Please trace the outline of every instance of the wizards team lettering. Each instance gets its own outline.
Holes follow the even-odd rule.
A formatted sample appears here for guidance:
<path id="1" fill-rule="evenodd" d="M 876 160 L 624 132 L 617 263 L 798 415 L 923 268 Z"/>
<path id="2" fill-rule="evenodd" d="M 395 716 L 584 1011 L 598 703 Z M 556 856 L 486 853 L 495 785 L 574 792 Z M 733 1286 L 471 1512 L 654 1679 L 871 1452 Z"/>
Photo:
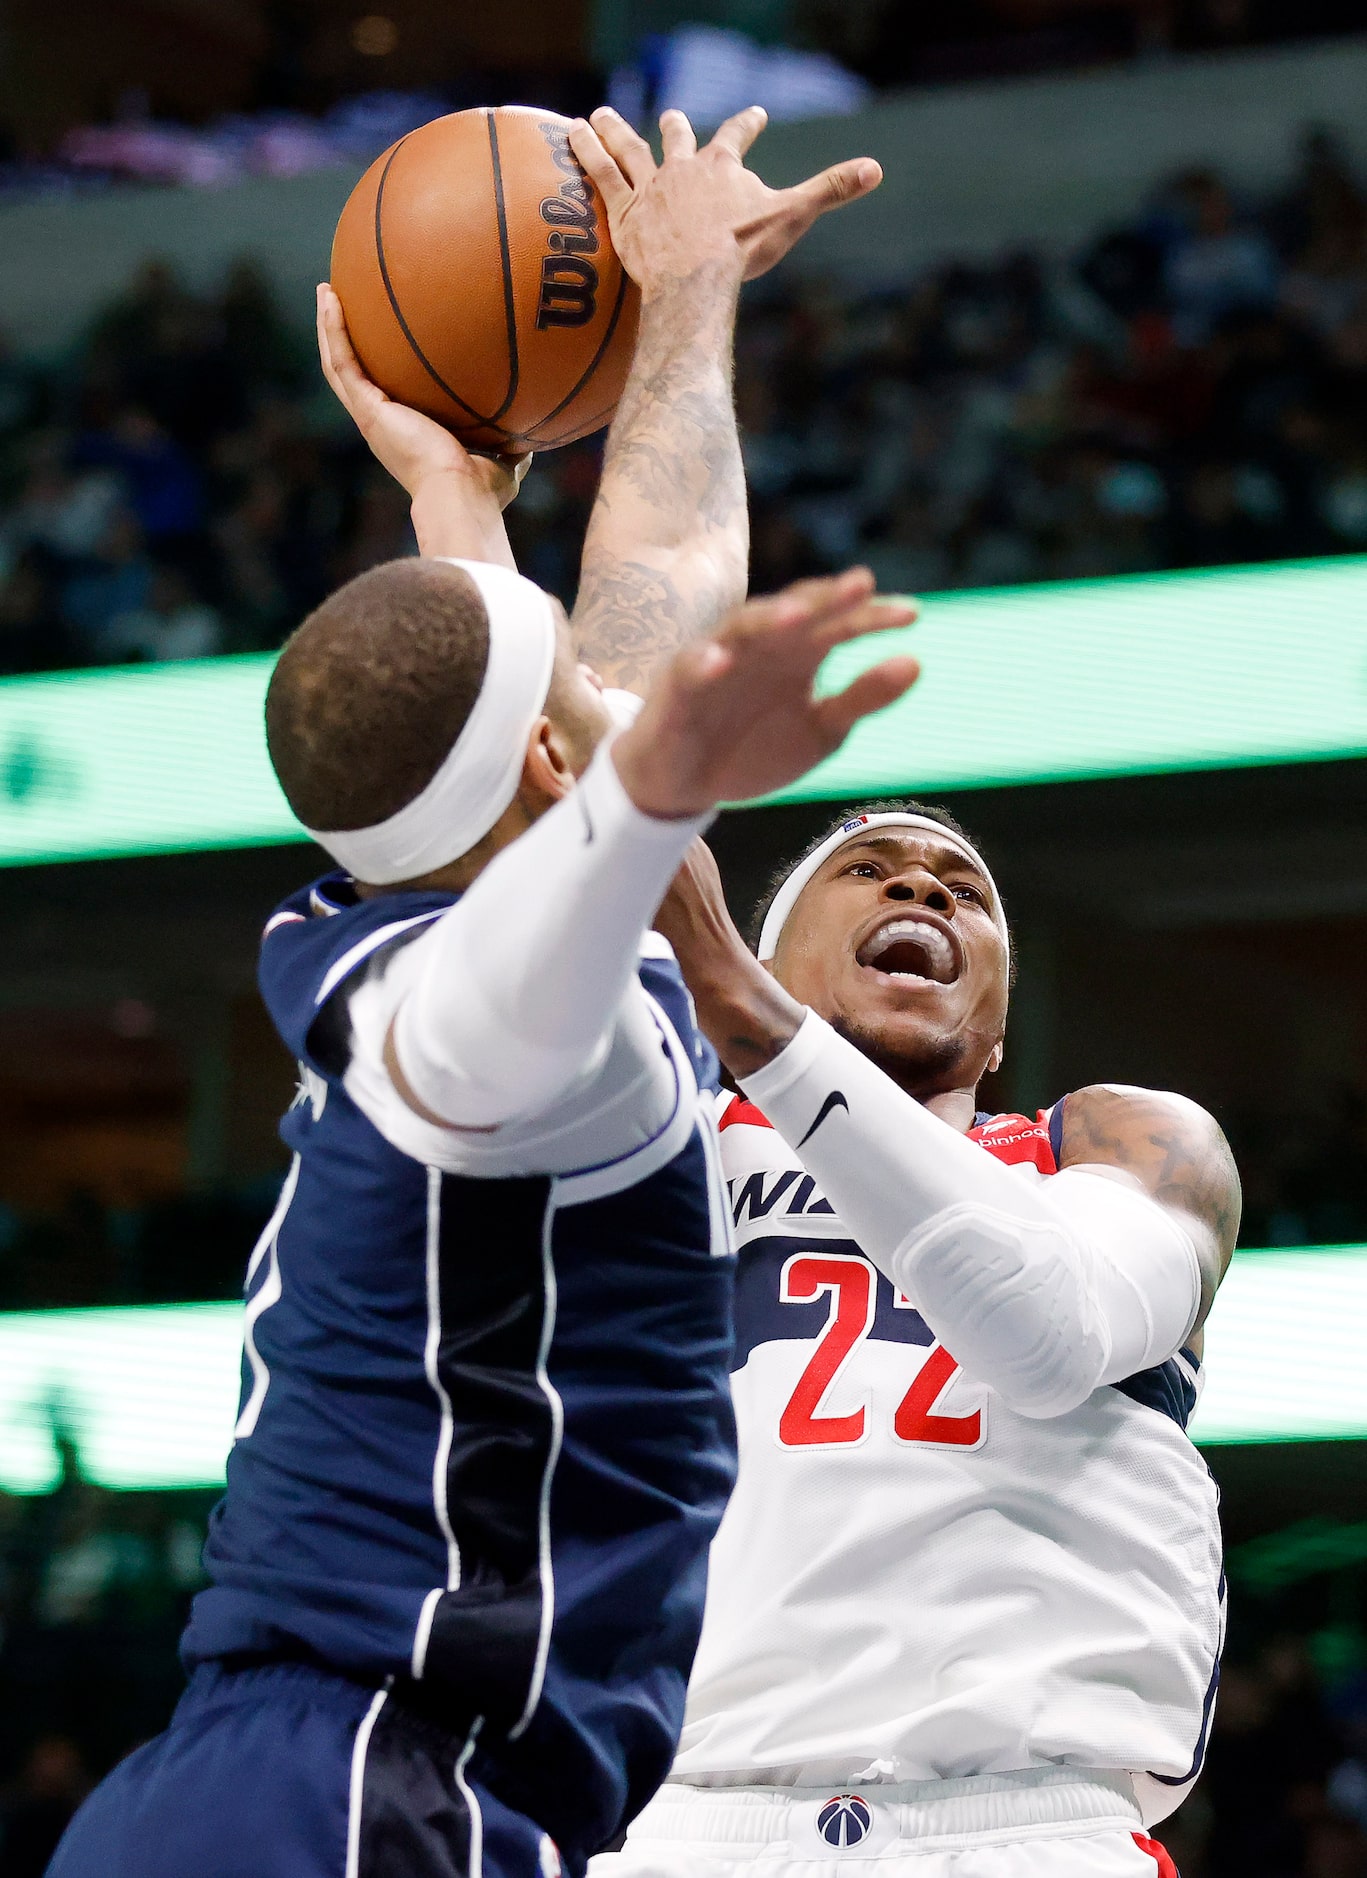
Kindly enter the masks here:
<path id="1" fill-rule="evenodd" d="M 549 148 L 553 164 L 566 175 L 557 193 L 541 200 L 540 216 L 550 229 L 547 241 L 549 251 L 541 262 L 541 279 L 536 324 L 539 331 L 551 327 L 581 327 L 594 318 L 600 279 L 596 265 L 586 257 L 599 253 L 598 220 L 589 186 L 568 142 L 567 132 L 555 125 L 543 122 L 538 127 Z"/>

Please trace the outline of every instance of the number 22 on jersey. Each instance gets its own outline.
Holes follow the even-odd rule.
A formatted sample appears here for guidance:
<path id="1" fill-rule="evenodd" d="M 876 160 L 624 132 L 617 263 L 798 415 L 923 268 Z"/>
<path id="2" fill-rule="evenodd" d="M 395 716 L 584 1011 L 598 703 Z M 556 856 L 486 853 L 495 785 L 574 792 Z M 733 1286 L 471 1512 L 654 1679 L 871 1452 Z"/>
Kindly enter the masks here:
<path id="1" fill-rule="evenodd" d="M 807 1305 L 825 1295 L 829 1300 L 828 1322 L 782 1413 L 778 1425 L 778 1444 L 788 1448 L 853 1446 L 862 1443 L 869 1431 L 870 1416 L 880 1412 L 867 1393 L 861 1405 L 846 1414 L 822 1414 L 821 1403 L 857 1348 L 869 1337 L 875 1320 L 877 1278 L 873 1267 L 861 1256 L 839 1253 L 800 1253 L 785 1261 L 780 1278 L 780 1302 Z M 960 1448 L 977 1448 L 984 1438 L 982 1409 L 958 1417 L 933 1412 L 960 1367 L 949 1352 L 935 1343 L 892 1414 L 892 1431 L 898 1442 Z M 896 1294 L 896 1307 L 911 1308 L 908 1300 Z"/>

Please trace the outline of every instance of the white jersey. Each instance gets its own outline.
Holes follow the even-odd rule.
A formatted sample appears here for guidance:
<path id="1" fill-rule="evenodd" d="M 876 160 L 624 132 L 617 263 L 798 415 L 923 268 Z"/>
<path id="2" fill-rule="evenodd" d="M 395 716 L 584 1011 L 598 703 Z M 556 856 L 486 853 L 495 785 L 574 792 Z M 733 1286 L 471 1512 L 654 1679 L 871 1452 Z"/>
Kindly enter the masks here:
<path id="1" fill-rule="evenodd" d="M 955 1779 L 1057 1764 L 1131 1772 L 1146 1824 L 1172 1812 L 1200 1770 L 1213 1705 L 1223 1627 L 1223 1580 L 1215 1484 L 1184 1429 L 1200 1389 L 1199 1363 L 1187 1351 L 1053 1419 L 1029 1419 L 965 1376 L 915 1311 L 861 1253 L 794 1153 L 749 1102 L 723 1098 L 722 1148 L 740 1259 L 734 1387 L 741 1451 L 739 1483 L 713 1548 L 705 1619 L 673 1781 L 705 1785 L 831 1786 Z M 1057 1171 L 1058 1126 L 1003 1116 L 973 1131 L 984 1148 L 1035 1182 Z"/>

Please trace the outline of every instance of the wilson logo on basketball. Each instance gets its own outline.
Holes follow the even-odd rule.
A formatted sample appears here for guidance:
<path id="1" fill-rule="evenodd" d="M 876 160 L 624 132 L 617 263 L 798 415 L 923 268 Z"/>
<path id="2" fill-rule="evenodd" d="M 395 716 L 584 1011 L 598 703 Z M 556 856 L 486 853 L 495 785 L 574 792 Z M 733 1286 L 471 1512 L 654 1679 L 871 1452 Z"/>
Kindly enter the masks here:
<path id="1" fill-rule="evenodd" d="M 542 259 L 540 292 L 536 320 L 538 331 L 554 326 L 579 327 L 589 323 L 595 315 L 599 278 L 597 267 L 585 256 L 598 254 L 597 217 L 588 185 L 570 146 L 566 131 L 545 121 L 538 126 L 557 168 L 567 176 L 556 194 L 542 199 L 539 214 L 552 230 L 548 238 L 549 253 Z"/>

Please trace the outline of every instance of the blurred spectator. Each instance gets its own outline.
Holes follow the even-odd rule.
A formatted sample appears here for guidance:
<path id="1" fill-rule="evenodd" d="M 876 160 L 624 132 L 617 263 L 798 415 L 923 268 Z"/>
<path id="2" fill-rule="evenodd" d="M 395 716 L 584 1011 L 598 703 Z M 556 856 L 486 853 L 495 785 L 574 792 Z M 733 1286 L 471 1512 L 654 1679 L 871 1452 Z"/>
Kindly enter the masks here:
<path id="1" fill-rule="evenodd" d="M 1270 239 L 1257 226 L 1237 220 L 1230 194 L 1218 176 L 1201 170 L 1181 178 L 1176 189 L 1183 225 L 1168 252 L 1164 277 L 1179 334 L 1187 343 L 1201 343 L 1227 313 L 1271 305 L 1275 296 L 1278 277 L 1277 258 Z"/>
<path id="2" fill-rule="evenodd" d="M 1187 171 L 1068 263 L 1019 252 L 995 262 L 951 260 L 909 282 L 856 292 L 817 280 L 766 280 L 744 307 L 737 342 L 738 399 L 753 514 L 753 583 L 760 590 L 864 556 L 885 585 L 929 590 L 1111 575 L 1367 550 L 1367 197 L 1333 139 L 1308 132 L 1288 186 L 1263 205 L 1236 203 L 1219 175 Z M 403 498 L 320 394 L 309 334 L 286 325 L 258 265 L 242 260 L 215 294 L 192 293 L 164 261 L 151 259 L 94 325 L 78 358 L 46 378 L 0 353 L 0 664 L 6 670 L 271 648 L 341 579 L 415 548 Z M 508 518 L 515 549 L 527 574 L 572 604 L 582 535 L 601 463 L 602 437 L 541 456 Z"/>

